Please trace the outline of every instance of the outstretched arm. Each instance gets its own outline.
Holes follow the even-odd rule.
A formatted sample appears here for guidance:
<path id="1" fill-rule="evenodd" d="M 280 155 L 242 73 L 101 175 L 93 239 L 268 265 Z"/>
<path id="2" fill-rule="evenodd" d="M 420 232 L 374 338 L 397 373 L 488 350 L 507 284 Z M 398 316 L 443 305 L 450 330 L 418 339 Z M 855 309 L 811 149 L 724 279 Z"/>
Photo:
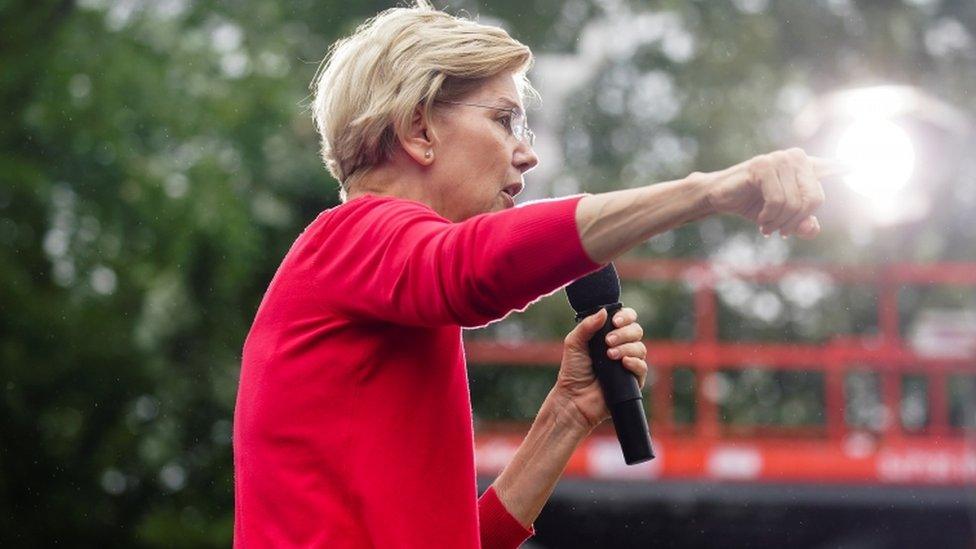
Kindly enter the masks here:
<path id="1" fill-rule="evenodd" d="M 843 173 L 843 168 L 835 162 L 808 156 L 800 149 L 790 149 L 759 156 L 721 171 L 708 173 L 694 173 L 683 179 L 631 189 L 585 196 L 579 203 L 576 212 L 577 226 L 583 246 L 589 257 L 598 263 L 606 263 L 649 238 L 685 223 L 716 213 L 727 213 L 742 216 L 758 224 L 763 234 L 769 235 L 778 230 L 784 236 L 794 235 L 810 239 L 820 232 L 819 222 L 812 214 L 823 203 L 824 195 L 820 179 Z"/>
<path id="2" fill-rule="evenodd" d="M 693 174 L 685 179 L 633 189 L 587 196 L 578 203 L 575 214 L 582 246 L 591 259 L 599 264 L 607 262 L 648 238 L 684 223 L 716 213 L 736 214 L 756 222 L 761 232 L 767 236 L 778 230 L 783 236 L 794 235 L 810 239 L 820 232 L 820 224 L 812 214 L 824 201 L 819 179 L 841 173 L 842 168 L 831 162 L 806 156 L 799 148 L 758 157 L 719 172 Z M 545 400 L 530 430 L 511 462 L 494 482 L 492 488 L 509 513 L 529 529 L 551 494 L 573 452 L 594 427 L 610 417 L 588 356 L 587 343 L 603 324 L 606 312 L 602 310 L 582 321 L 566 338 L 563 359 L 556 385 Z M 646 350 L 641 342 L 643 333 L 633 310 L 625 308 L 615 314 L 614 324 L 619 327 L 608 335 L 608 347 L 616 347 L 624 366 L 638 376 L 642 387 L 647 370 Z"/>

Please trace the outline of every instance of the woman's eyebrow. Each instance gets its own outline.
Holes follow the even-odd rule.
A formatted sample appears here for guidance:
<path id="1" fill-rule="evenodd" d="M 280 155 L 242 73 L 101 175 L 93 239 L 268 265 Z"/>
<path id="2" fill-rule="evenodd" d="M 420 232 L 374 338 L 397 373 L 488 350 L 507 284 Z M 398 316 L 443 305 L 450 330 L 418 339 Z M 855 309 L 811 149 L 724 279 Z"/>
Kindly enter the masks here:
<path id="1" fill-rule="evenodd" d="M 521 106 L 513 100 L 507 97 L 500 97 L 495 101 L 495 105 L 496 105 L 502 108 L 513 108 L 521 112 L 522 110 Z"/>

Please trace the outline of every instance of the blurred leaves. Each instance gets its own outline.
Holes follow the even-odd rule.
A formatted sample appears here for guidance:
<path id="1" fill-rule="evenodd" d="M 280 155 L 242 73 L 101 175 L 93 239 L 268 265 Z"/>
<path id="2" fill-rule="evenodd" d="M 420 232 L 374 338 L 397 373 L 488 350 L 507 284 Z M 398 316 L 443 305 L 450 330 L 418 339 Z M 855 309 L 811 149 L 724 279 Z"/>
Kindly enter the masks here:
<path id="1" fill-rule="evenodd" d="M 719 371 L 717 379 L 720 415 L 722 422 L 735 426 L 797 426 L 820 425 L 825 424 L 824 409 L 823 373 L 810 371 L 769 371 L 763 368 L 746 365 L 743 369 Z"/>
<path id="2" fill-rule="evenodd" d="M 327 5 L 314 5 L 318 18 L 301 10 L 284 13 L 276 3 L 245 4 L 87 0 L 82 2 L 4 3 L 2 20 L 19 24 L 2 38 L 0 61 L 4 68 L 0 93 L 7 116 L 0 119 L 0 236 L 5 267 L 0 274 L 0 351 L 4 395 L 0 403 L 0 461 L 2 465 L 0 543 L 19 546 L 67 542 L 84 545 L 226 545 L 230 542 L 233 505 L 230 428 L 242 342 L 264 288 L 290 243 L 314 214 L 337 202 L 336 188 L 320 165 L 314 131 L 303 106 L 308 81 L 330 36 L 307 26 L 332 17 Z M 338 33 L 338 21 L 324 26 Z"/>

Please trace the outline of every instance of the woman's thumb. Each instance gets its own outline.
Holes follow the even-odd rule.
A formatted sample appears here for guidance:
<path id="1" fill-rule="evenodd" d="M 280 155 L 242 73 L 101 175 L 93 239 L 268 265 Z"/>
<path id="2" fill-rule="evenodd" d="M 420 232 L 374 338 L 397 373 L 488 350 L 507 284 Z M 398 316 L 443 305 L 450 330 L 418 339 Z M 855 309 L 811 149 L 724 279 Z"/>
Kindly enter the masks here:
<path id="1" fill-rule="evenodd" d="M 573 342 L 585 347 L 590 340 L 604 325 L 607 317 L 607 310 L 602 307 L 599 311 L 583 319 L 574 329 L 571 333 L 574 340 Z"/>

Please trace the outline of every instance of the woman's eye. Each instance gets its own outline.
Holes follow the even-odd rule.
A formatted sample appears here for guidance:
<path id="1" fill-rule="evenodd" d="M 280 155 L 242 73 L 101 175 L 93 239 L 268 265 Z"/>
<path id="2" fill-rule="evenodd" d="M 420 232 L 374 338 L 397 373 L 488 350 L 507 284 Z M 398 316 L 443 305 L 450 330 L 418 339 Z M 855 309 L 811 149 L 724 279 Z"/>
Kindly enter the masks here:
<path id="1" fill-rule="evenodd" d="M 509 131 L 513 130 L 512 129 L 512 119 L 511 115 L 507 115 L 498 119 L 499 123 Z"/>

